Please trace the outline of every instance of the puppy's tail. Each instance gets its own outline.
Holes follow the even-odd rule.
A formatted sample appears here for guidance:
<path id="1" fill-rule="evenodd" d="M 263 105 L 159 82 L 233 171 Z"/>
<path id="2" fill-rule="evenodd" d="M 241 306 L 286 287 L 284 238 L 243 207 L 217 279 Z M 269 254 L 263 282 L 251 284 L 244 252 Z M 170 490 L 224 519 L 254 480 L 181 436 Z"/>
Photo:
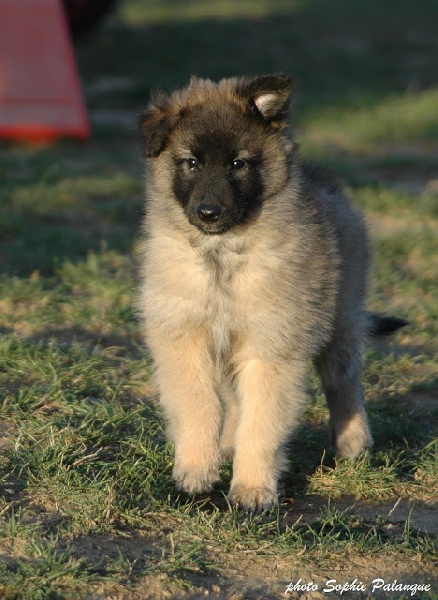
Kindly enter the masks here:
<path id="1" fill-rule="evenodd" d="M 393 316 L 388 316 L 372 312 L 367 312 L 368 328 L 368 335 L 373 336 L 388 335 L 401 328 L 409 324 L 409 322 L 401 318 Z"/>

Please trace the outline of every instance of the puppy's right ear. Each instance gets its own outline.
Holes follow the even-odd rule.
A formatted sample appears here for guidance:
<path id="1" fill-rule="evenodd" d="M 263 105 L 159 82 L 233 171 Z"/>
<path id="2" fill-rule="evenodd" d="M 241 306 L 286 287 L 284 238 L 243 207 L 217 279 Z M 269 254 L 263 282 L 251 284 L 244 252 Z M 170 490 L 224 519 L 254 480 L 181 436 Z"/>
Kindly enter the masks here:
<path id="1" fill-rule="evenodd" d="M 166 95 L 160 95 L 155 97 L 149 106 L 139 117 L 138 125 L 144 157 L 156 157 L 163 151 L 169 138 L 170 133 L 176 122 L 176 116 L 172 108 Z"/>

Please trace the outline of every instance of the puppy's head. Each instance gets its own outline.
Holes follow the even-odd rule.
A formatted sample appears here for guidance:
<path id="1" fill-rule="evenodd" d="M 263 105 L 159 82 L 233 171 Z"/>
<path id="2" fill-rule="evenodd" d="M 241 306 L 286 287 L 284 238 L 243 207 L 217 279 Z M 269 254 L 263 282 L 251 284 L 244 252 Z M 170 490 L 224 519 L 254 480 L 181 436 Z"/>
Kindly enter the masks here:
<path id="1" fill-rule="evenodd" d="M 288 137 L 286 124 L 291 94 L 291 81 L 282 74 L 249 79 L 239 78 L 225 79 L 216 84 L 208 80 L 192 78 L 188 87 L 171 95 L 157 94 L 140 118 L 139 126 L 145 157 L 161 164 L 167 177 L 171 178 L 174 198 L 181 206 L 191 224 L 207 234 L 220 234 L 251 219 L 259 210 L 264 200 L 285 185 L 289 173 L 288 165 L 292 147 Z"/>

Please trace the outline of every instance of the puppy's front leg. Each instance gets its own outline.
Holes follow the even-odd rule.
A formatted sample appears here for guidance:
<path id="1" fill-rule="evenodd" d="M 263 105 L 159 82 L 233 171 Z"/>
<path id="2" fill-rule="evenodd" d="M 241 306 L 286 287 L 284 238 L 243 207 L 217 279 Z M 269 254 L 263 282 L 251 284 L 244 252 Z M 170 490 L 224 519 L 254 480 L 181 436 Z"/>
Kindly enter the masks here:
<path id="1" fill-rule="evenodd" d="M 219 446 L 219 438 L 221 419 L 220 402 L 213 385 L 213 371 L 205 333 L 202 329 L 189 329 L 171 340 L 163 342 L 163 335 L 157 336 L 159 343 L 151 345 L 157 369 L 158 382 L 160 390 L 160 400 L 168 421 L 170 435 L 175 447 L 175 461 L 173 476 L 178 487 L 189 494 L 199 493 L 209 491 L 213 483 L 218 480 L 220 459 Z"/>
<path id="2" fill-rule="evenodd" d="M 238 389 L 240 405 L 239 421 L 236 434 L 233 474 L 229 496 L 230 500 L 244 509 L 260 511 L 273 505 L 277 500 L 277 479 L 284 464 L 283 447 L 297 422 L 297 418 L 303 404 L 305 394 L 304 389 L 305 363 L 300 361 L 278 363 L 257 359 L 246 361 L 238 376 Z"/>

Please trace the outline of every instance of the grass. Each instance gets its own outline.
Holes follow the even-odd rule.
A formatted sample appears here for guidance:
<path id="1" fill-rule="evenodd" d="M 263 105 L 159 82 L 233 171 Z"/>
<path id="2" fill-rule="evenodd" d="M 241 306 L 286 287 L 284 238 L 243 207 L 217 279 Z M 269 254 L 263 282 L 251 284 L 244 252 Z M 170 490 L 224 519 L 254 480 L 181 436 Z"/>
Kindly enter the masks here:
<path id="1" fill-rule="evenodd" d="M 431 89 L 420 92 L 390 96 L 369 106 L 348 109 L 344 107 L 330 106 L 322 111 L 318 111 L 306 129 L 307 139 L 319 148 L 323 145 L 328 148 L 339 147 L 348 152 L 356 151 L 361 153 L 372 151 L 376 145 L 384 144 L 389 142 L 404 144 L 420 138 L 426 142 L 436 139 L 438 132 L 438 124 L 436 118 L 436 106 L 438 102 L 438 89 Z"/>
<path id="2" fill-rule="evenodd" d="M 438 220 L 436 119 L 438 49 L 434 27 L 438 14 L 434 1 L 398 2 L 396 12 L 390 0 L 366 2 L 257 0 L 250 3 L 123 0 L 101 29 L 75 47 L 94 133 L 86 145 L 67 141 L 44 147 L 1 144 L 0 148 L 0 598 L 200 598 L 207 592 L 217 598 L 273 598 L 282 596 L 290 581 L 366 580 L 368 587 L 374 577 L 432 585 L 432 591 L 415 593 L 415 598 L 437 598 L 437 581 L 432 572 L 436 553 L 436 483 L 437 479 L 438 319 L 437 276 Z M 313 373 L 309 382 L 309 404 L 290 446 L 291 466 L 283 481 L 283 502 L 277 510 L 255 517 L 230 509 L 225 498 L 231 467 L 225 464 L 222 481 L 209 497 L 191 499 L 177 494 L 170 479 L 173 458 L 154 397 L 151 366 L 135 314 L 136 254 L 143 203 L 143 172 L 134 125 L 152 87 L 173 88 L 194 72 L 212 77 L 281 70 L 293 75 L 297 91 L 294 113 L 296 135 L 306 157 L 330 165 L 345 181 L 352 197 L 369 220 L 375 256 L 369 308 L 399 315 L 411 321 L 405 330 L 368 348 L 363 383 L 376 446 L 356 463 L 336 460 L 326 449 L 328 413 Z"/>

